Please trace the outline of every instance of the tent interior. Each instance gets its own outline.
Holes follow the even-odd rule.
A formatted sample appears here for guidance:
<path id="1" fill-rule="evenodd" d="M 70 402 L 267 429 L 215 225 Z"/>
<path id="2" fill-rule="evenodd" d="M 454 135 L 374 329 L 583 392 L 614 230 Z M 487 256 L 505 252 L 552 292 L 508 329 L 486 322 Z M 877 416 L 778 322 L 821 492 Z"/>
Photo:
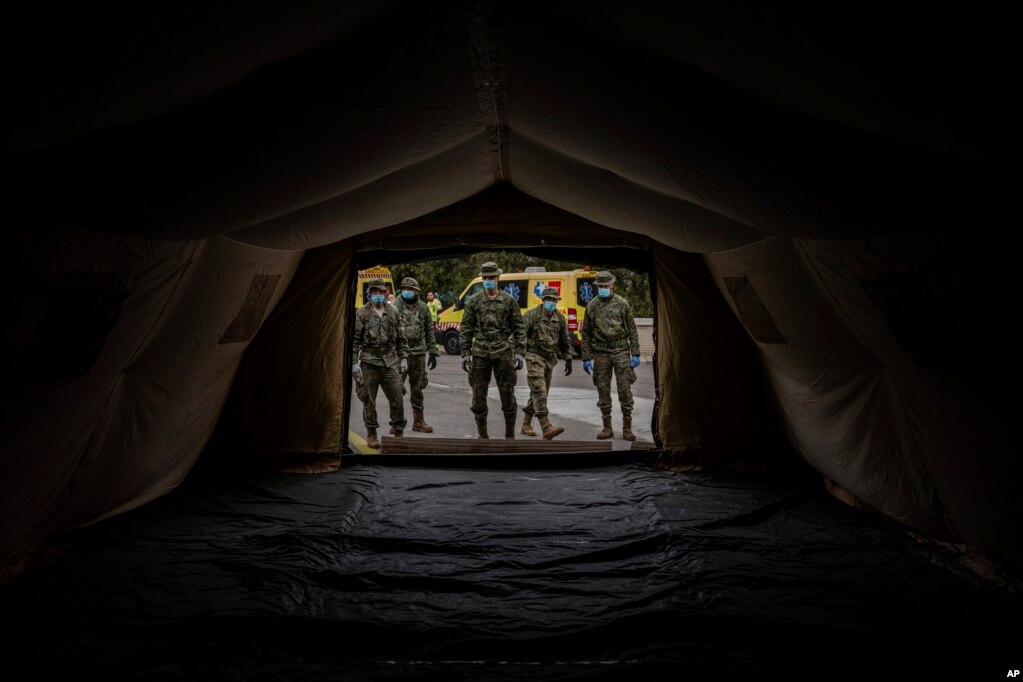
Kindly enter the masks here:
<path id="1" fill-rule="evenodd" d="M 1018 183 L 1017 60 L 1011 20 L 991 8 L 819 3 L 361 1 L 345 2 L 148 3 L 17 8 L 4 24 L 2 139 L 7 308 L 3 360 L 0 559 L 5 610 L 19 631 L 6 639 L 5 659 L 28 670 L 93 671 L 112 678 L 211 679 L 398 679 L 560 679 L 637 674 L 666 679 L 686 667 L 748 677 L 876 676 L 887 654 L 918 669 L 964 663 L 979 677 L 1019 668 L 1018 627 L 1022 613 L 1023 523 L 1019 378 L 1011 312 L 1016 281 L 1010 203 Z M 620 457 L 355 458 L 347 446 L 348 338 L 358 268 L 495 248 L 599 260 L 648 271 L 655 300 L 656 449 Z M 907 632 L 927 637 L 940 656 L 906 650 Z"/>

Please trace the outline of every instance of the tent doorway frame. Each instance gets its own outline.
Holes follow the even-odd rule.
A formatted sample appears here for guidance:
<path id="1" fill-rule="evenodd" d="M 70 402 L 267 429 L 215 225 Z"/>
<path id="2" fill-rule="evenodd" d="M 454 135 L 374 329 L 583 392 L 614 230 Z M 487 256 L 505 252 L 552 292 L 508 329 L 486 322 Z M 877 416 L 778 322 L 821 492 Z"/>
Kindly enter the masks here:
<path id="1" fill-rule="evenodd" d="M 574 262 L 597 260 L 608 268 L 625 268 L 647 276 L 653 308 L 653 332 L 655 349 L 658 328 L 656 279 L 653 275 L 654 264 L 649 250 L 637 248 L 590 248 L 583 246 L 546 246 L 474 245 L 463 244 L 456 246 L 400 250 L 396 249 L 372 248 L 357 250 L 353 256 L 349 290 L 354 297 L 358 290 L 358 271 L 383 262 L 390 268 L 404 264 L 487 251 L 516 252 L 547 259 Z M 657 426 L 660 403 L 660 389 L 658 381 L 656 350 L 652 359 L 654 387 L 654 404 L 650 424 L 654 447 L 641 453 L 644 458 L 659 451 L 662 445 Z M 351 410 L 351 401 L 346 399 L 343 406 L 340 456 L 362 456 L 352 448 L 349 441 Z M 345 337 L 344 358 L 349 358 L 352 350 L 352 327 L 355 317 L 349 317 Z M 347 372 L 344 390 L 346 396 L 354 396 L 351 373 Z M 606 455 L 606 452 L 592 450 L 569 453 L 569 455 L 594 456 Z M 542 454 L 545 459 L 562 461 L 575 459 L 571 456 L 552 458 L 550 453 L 516 453 L 514 454 Z M 373 462 L 386 463 L 381 455 L 373 455 Z M 426 456 L 416 454 L 417 462 Z M 584 252 L 591 258 L 579 258 Z M 601 257 L 592 259 L 595 252 Z"/>

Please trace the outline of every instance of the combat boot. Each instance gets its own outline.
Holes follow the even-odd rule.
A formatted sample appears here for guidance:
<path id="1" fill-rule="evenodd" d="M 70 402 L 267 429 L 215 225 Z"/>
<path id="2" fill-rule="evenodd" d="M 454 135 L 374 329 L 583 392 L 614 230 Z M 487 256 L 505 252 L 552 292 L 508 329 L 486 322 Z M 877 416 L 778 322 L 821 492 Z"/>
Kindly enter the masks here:
<path id="1" fill-rule="evenodd" d="M 379 440 L 377 438 L 376 428 L 368 428 L 366 442 L 368 447 L 375 449 L 379 449 L 381 445 Z"/>
<path id="2" fill-rule="evenodd" d="M 623 415 L 623 427 L 622 438 L 628 441 L 635 441 L 637 436 L 631 431 L 632 418 L 631 414 L 629 415 Z"/>
<path id="3" fill-rule="evenodd" d="M 396 427 L 393 431 L 393 435 L 395 438 L 399 438 L 403 437 L 403 430 L 401 429 L 396 429 Z"/>
<path id="4" fill-rule="evenodd" d="M 550 440 L 564 432 L 564 427 L 556 427 L 551 424 L 547 415 L 539 416 L 539 423 L 543 430 L 542 435 L 544 440 Z"/>
<path id="5" fill-rule="evenodd" d="M 434 431 L 433 427 L 427 424 L 424 419 L 423 410 L 419 409 L 414 409 L 414 418 L 412 430 L 425 433 L 430 433 Z"/>
<path id="6" fill-rule="evenodd" d="M 478 439 L 489 439 L 487 424 L 486 420 L 477 420 L 476 424 L 478 432 Z"/>
<path id="7" fill-rule="evenodd" d="M 603 428 L 596 436 L 597 439 L 608 439 L 613 437 L 612 420 L 612 415 L 602 415 L 603 424 Z"/>
<path id="8" fill-rule="evenodd" d="M 505 439 L 515 439 L 515 421 L 514 416 L 511 420 L 506 419 Z"/>
<path id="9" fill-rule="evenodd" d="M 520 431 L 523 435 L 530 436 L 536 436 L 536 433 L 531 426 L 532 416 L 529 412 L 524 412 L 523 420 Z"/>

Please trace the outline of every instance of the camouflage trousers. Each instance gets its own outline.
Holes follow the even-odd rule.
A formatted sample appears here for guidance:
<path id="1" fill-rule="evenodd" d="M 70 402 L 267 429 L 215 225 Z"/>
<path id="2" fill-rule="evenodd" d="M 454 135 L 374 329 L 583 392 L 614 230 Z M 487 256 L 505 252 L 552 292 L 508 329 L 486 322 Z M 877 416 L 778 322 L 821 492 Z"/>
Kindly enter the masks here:
<path id="1" fill-rule="evenodd" d="M 410 391 L 410 400 L 412 409 L 422 411 L 424 408 L 424 398 L 423 391 L 429 383 L 426 366 L 426 360 L 427 356 L 423 354 L 414 355 L 410 354 L 408 358 L 408 372 L 406 377 L 402 377 L 403 382 L 407 377 Z"/>
<path id="2" fill-rule="evenodd" d="M 611 386 L 612 373 L 616 381 L 617 393 L 623 416 L 630 416 L 633 410 L 634 402 L 631 386 L 636 380 L 636 375 L 630 364 L 631 357 L 629 351 L 607 352 L 594 352 L 593 357 L 592 379 L 598 393 L 598 400 L 597 405 L 602 416 L 610 416 L 612 411 Z"/>
<path id="3" fill-rule="evenodd" d="M 473 356 L 469 379 L 472 390 L 471 410 L 477 421 L 486 421 L 488 414 L 487 394 L 491 377 L 495 379 L 501 401 L 502 409 L 506 423 L 514 422 L 517 417 L 517 405 L 514 390 L 517 378 L 512 352 L 496 357 L 485 357 Z"/>
<path id="4" fill-rule="evenodd" d="M 553 367 L 556 362 L 554 358 L 549 359 L 535 353 L 526 353 L 527 381 L 530 393 L 530 397 L 523 409 L 524 413 L 529 416 L 548 416 L 547 399 L 551 384 Z"/>
<path id="5" fill-rule="evenodd" d="M 379 427 L 376 405 L 376 400 L 378 387 L 382 388 L 389 404 L 390 425 L 402 431 L 406 426 L 407 422 L 404 411 L 402 385 L 397 362 L 387 368 L 362 362 L 361 364 L 363 379 L 361 388 L 357 386 L 357 394 L 363 402 L 363 416 L 365 427 L 375 429 Z"/>

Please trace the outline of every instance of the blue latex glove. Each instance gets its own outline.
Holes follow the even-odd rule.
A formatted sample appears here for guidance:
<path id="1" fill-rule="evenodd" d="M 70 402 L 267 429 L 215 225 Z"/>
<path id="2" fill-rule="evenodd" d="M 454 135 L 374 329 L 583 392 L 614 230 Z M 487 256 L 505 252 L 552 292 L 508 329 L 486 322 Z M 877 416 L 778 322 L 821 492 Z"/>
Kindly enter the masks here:
<path id="1" fill-rule="evenodd" d="M 354 363 L 352 366 L 352 375 L 356 382 L 362 382 L 362 374 L 361 365 L 358 363 Z"/>
<path id="2" fill-rule="evenodd" d="M 472 364 L 472 360 L 471 356 L 464 356 L 462 360 L 462 367 L 465 372 L 470 372 Z"/>
<path id="3" fill-rule="evenodd" d="M 408 361 L 406 358 L 402 358 L 399 363 L 400 373 L 404 375 L 408 372 Z"/>
<path id="4" fill-rule="evenodd" d="M 630 362 L 630 367 L 634 369 L 641 364 L 641 359 L 639 355 L 632 355 Z"/>
<path id="5" fill-rule="evenodd" d="M 516 370 L 522 369 L 524 365 L 524 356 L 520 354 L 515 354 L 514 359 L 514 366 Z"/>
<path id="6" fill-rule="evenodd" d="M 591 375 L 592 365 L 592 360 L 583 360 L 583 368 L 586 374 Z"/>

